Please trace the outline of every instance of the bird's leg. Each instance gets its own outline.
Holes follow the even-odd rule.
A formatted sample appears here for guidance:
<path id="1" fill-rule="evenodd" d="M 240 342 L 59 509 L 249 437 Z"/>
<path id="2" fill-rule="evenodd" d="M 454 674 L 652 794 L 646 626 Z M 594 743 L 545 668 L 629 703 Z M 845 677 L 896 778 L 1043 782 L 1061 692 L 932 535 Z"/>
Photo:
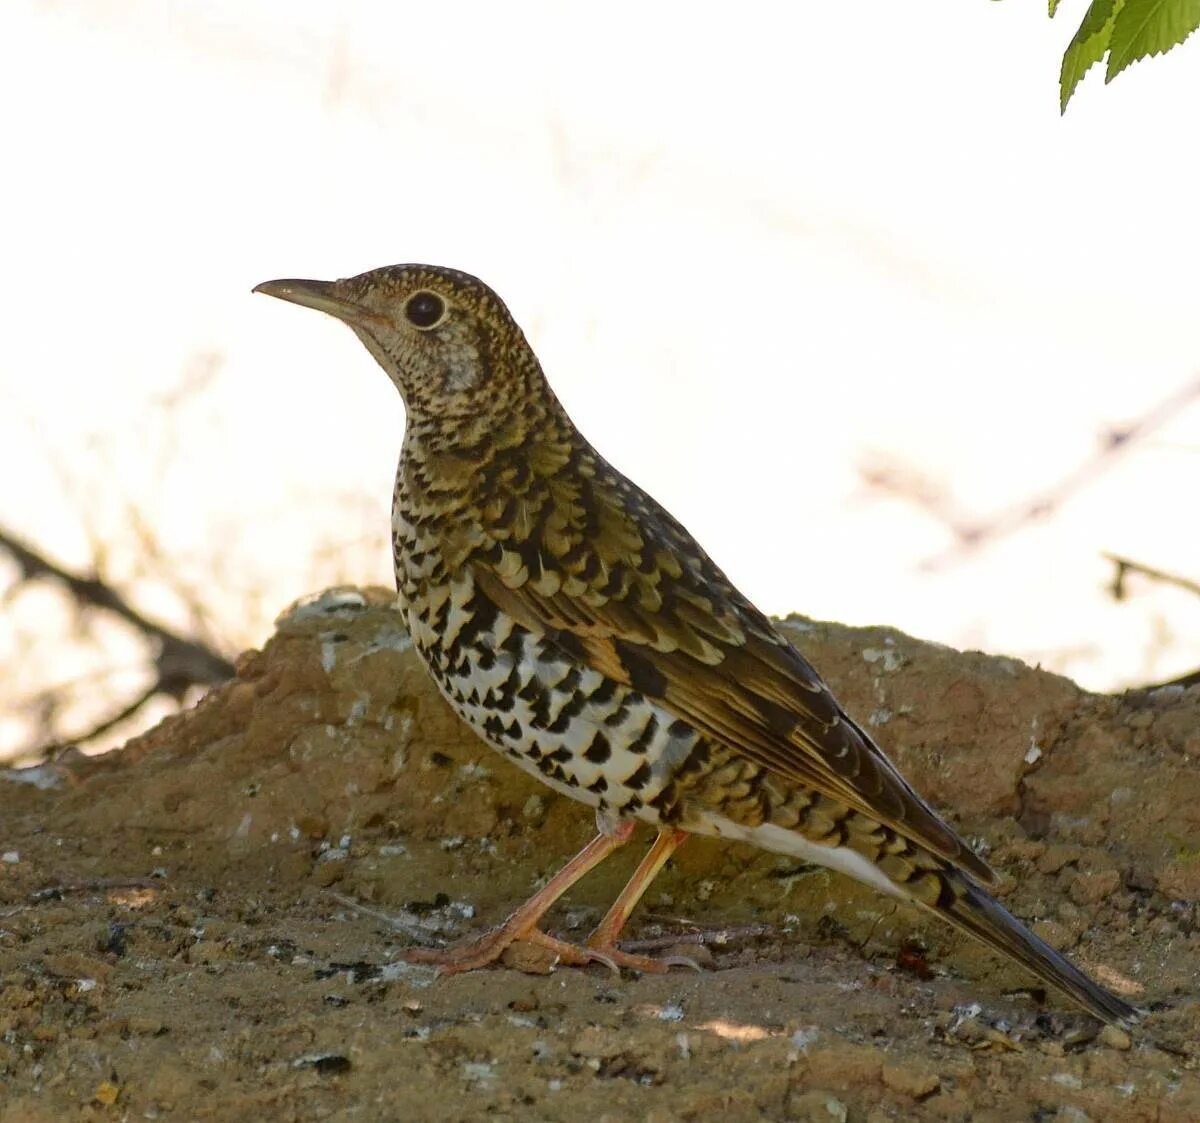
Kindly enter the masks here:
<path id="1" fill-rule="evenodd" d="M 507 947 L 518 941 L 528 941 L 548 948 L 570 963 L 603 962 L 616 969 L 603 951 L 580 948 L 545 935 L 536 927 L 546 911 L 575 883 L 628 841 L 634 830 L 634 821 L 625 821 L 615 825 L 611 831 L 601 831 L 541 889 L 509 916 L 503 924 L 478 938 L 446 949 L 406 949 L 401 956 L 406 961 L 436 965 L 443 974 L 464 972 L 488 965 L 501 957 Z"/>
<path id="2" fill-rule="evenodd" d="M 532 934 L 530 940 L 555 952 L 561 962 L 571 965 L 584 965 L 591 961 L 600 961 L 613 968 L 626 967 L 646 973 L 664 973 L 672 966 L 684 966 L 699 970 L 699 965 L 692 959 L 680 956 L 651 957 L 623 951 L 615 945 L 616 938 L 644 893 L 667 860 L 688 836 L 687 832 L 676 830 L 660 830 L 654 842 L 615 901 L 583 947 L 563 942 L 539 932 Z"/>
<path id="3" fill-rule="evenodd" d="M 664 864 L 688 836 L 687 832 L 670 829 L 660 830 L 654 842 L 615 901 L 583 947 L 562 941 L 536 930 L 524 938 L 554 952 L 560 962 L 581 967 L 590 962 L 601 962 L 613 969 L 624 967 L 645 973 L 665 973 L 673 966 L 684 966 L 699 971 L 700 967 L 693 959 L 682 956 L 651 957 L 623 951 L 616 946 L 615 940 L 635 907 Z"/>
<path id="4" fill-rule="evenodd" d="M 675 830 L 662 830 L 620 894 L 587 941 L 589 946 L 599 948 L 611 948 L 635 907 L 655 877 L 672 854 L 688 836 L 686 832 Z"/>
<path id="5" fill-rule="evenodd" d="M 661 972 L 674 965 L 688 966 L 699 969 L 694 961 L 685 957 L 667 957 L 655 958 L 623 952 L 616 945 L 616 939 L 644 893 L 670 857 L 689 836 L 684 830 L 662 829 L 658 834 L 654 842 L 613 904 L 588 939 L 586 946 L 618 964 L 639 970 Z"/>

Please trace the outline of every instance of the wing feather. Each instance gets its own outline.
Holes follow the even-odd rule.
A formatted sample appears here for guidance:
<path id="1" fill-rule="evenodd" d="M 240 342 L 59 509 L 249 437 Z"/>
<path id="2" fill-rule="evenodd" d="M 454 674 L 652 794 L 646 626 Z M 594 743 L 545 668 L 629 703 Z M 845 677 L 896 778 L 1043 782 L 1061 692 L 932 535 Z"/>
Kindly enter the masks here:
<path id="1" fill-rule="evenodd" d="M 875 818 L 990 884 L 996 875 L 909 786 L 864 731 L 847 716 L 807 662 L 780 637 L 778 645 L 755 638 L 740 646 L 719 648 L 723 658 L 716 665 L 700 660 L 683 647 L 663 652 L 652 645 L 648 628 L 629 628 L 626 612 L 609 613 L 599 605 L 582 620 L 578 600 L 560 606 L 561 595 L 542 597 L 527 586 L 511 589 L 486 568 L 477 567 L 473 572 L 480 591 L 523 626 L 557 641 L 597 670 L 663 704 L 696 729 L 730 747 L 783 778 L 809 786 Z"/>
<path id="2" fill-rule="evenodd" d="M 809 786 L 881 822 L 989 884 L 996 875 L 915 792 L 860 726 L 849 718 L 813 667 L 758 610 L 737 591 L 680 523 L 596 456 L 588 483 L 573 500 L 573 518 L 545 518 L 554 501 L 540 505 L 541 518 L 520 545 L 502 540 L 466 559 L 480 593 L 531 631 L 544 635 L 597 670 L 655 700 L 697 729 L 786 780 Z"/>

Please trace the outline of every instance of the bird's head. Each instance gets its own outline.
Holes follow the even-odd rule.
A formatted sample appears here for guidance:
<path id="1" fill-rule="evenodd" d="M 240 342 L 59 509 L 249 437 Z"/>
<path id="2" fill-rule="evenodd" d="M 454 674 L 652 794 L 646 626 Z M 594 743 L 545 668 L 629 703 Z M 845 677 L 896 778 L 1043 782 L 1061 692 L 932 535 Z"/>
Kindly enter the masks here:
<path id="1" fill-rule="evenodd" d="M 478 421 L 504 414 L 547 392 L 538 362 L 500 297 L 475 277 L 449 268 L 415 264 L 382 267 L 337 282 L 291 279 L 266 281 L 253 290 L 324 312 L 348 323 L 399 389 L 411 420 L 435 424 L 441 421 Z"/>

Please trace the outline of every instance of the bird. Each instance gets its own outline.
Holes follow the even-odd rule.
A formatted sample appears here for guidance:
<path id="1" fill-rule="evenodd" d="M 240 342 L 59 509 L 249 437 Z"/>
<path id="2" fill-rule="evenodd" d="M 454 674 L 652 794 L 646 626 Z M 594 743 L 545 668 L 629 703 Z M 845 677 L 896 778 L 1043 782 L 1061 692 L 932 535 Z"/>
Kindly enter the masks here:
<path id="1" fill-rule="evenodd" d="M 740 592 L 677 519 L 600 455 L 567 415 L 521 329 L 497 293 L 471 274 L 440 266 L 400 263 L 334 281 L 283 279 L 264 282 L 252 290 L 331 315 L 350 327 L 400 392 L 406 419 L 393 496 L 391 534 L 399 604 L 416 652 L 451 707 L 488 745 L 554 790 L 595 809 L 597 835 L 498 927 L 449 948 L 407 948 L 405 957 L 450 974 L 493 965 L 522 942 L 545 949 L 557 963 L 662 972 L 682 961 L 622 951 L 616 939 L 656 874 L 691 834 L 736 840 L 839 872 L 946 921 L 1016 962 L 1102 1021 L 1131 1026 L 1141 1012 L 1096 982 L 1009 912 L 991 893 L 998 876 L 913 788 L 790 640 Z M 561 940 L 540 927 L 546 912 L 572 885 L 630 840 L 639 821 L 657 831 L 652 845 L 585 944 Z"/>

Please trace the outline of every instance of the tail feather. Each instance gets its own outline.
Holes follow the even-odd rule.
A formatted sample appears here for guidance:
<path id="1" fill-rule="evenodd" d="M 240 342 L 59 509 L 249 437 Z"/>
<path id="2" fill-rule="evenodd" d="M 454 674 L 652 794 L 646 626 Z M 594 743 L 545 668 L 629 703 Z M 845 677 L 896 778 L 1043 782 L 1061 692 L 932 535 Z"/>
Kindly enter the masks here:
<path id="1" fill-rule="evenodd" d="M 726 818 L 693 810 L 685 826 L 688 831 L 744 840 L 758 846 L 830 868 L 892 896 L 916 904 L 1027 968 L 1037 977 L 1104 1022 L 1130 1025 L 1140 1017 L 1139 1010 L 1102 987 L 1013 916 L 965 871 L 864 816 L 849 814 L 835 820 L 843 846 L 808 840 L 798 829 L 767 823 L 749 827 Z"/>
<path id="2" fill-rule="evenodd" d="M 916 902 L 958 928 L 976 937 L 997 951 L 1019 962 L 1045 983 L 1062 992 L 1087 1011 L 1105 1022 L 1129 1026 L 1138 1020 L 1140 1013 L 1135 1007 L 1105 989 L 1029 929 L 984 890 L 959 871 L 947 869 L 940 872 L 944 890 L 935 903 L 920 900 Z"/>

